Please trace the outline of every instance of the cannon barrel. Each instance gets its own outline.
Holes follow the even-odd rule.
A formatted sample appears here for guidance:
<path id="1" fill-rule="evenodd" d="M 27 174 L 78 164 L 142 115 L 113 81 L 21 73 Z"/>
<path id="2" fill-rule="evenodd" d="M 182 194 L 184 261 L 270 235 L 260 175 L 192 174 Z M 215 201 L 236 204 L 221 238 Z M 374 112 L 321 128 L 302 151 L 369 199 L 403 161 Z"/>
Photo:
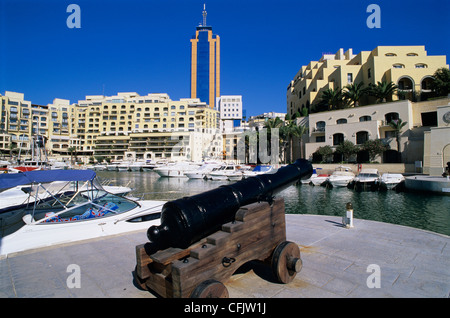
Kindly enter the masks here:
<path id="1" fill-rule="evenodd" d="M 265 200 L 270 200 L 274 195 L 300 180 L 311 177 L 313 169 L 311 164 L 307 160 L 299 159 L 294 163 L 280 168 L 276 173 L 259 175 L 248 178 L 229 185 L 223 185 L 215 189 L 191 196 L 168 202 L 162 207 L 161 225 L 150 227 L 147 232 L 149 241 L 145 246 L 145 250 L 149 255 L 166 248 L 170 247 L 187 248 L 193 243 L 219 230 L 224 223 L 231 222 L 240 207 L 252 203 Z"/>

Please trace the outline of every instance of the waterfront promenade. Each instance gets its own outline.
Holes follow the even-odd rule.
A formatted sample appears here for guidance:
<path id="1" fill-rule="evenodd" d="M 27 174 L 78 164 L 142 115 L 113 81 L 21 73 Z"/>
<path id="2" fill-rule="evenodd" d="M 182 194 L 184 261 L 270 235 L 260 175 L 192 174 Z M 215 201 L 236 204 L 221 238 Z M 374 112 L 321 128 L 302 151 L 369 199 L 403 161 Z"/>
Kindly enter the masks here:
<path id="1" fill-rule="evenodd" d="M 354 228 L 348 229 L 341 226 L 341 218 L 332 216 L 302 215 L 287 214 L 286 219 L 288 240 L 295 242 L 300 246 L 303 268 L 293 281 L 286 285 L 275 283 L 268 268 L 259 263 L 248 263 L 225 284 L 232 298 L 297 298 L 410 297 L 426 298 L 431 297 L 446 298 L 450 297 L 450 237 L 413 228 L 359 219 L 354 219 Z M 155 294 L 138 289 L 133 282 L 133 272 L 135 265 L 135 246 L 147 242 L 146 233 L 143 231 L 60 246 L 22 253 L 0 260 L 0 297 L 55 297 L 70 298 L 74 297 L 127 298 L 154 298 Z M 79 286 L 73 286 L 73 263 L 80 269 Z"/>

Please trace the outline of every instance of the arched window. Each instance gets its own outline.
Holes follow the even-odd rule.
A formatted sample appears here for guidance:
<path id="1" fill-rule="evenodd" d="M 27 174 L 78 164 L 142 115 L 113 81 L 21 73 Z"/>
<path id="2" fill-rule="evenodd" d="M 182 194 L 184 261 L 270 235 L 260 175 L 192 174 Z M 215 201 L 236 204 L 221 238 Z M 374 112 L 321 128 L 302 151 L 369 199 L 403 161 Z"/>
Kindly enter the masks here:
<path id="1" fill-rule="evenodd" d="M 339 119 L 335 122 L 338 124 L 346 124 L 347 123 L 347 119 L 343 118 Z"/>
<path id="2" fill-rule="evenodd" d="M 388 57 L 393 57 L 398 55 L 394 53 L 393 53 L 386 53 L 385 56 Z"/>
<path id="3" fill-rule="evenodd" d="M 356 144 L 362 144 L 368 140 L 369 140 L 369 136 L 367 131 L 360 131 L 356 133 Z"/>
<path id="4" fill-rule="evenodd" d="M 413 90 L 414 86 L 414 84 L 413 80 L 409 77 L 403 77 L 399 79 L 398 84 L 398 89 L 401 90 Z"/>
<path id="5" fill-rule="evenodd" d="M 318 121 L 316 124 L 315 130 L 318 131 L 325 131 L 325 127 L 326 123 L 323 121 Z"/>
<path id="6" fill-rule="evenodd" d="M 418 56 L 418 54 L 416 53 L 407 53 L 406 55 L 410 57 L 414 56 Z"/>
<path id="7" fill-rule="evenodd" d="M 428 68 L 427 64 L 421 63 L 417 63 L 419 64 L 415 64 L 415 68 Z"/>
<path id="8" fill-rule="evenodd" d="M 395 112 L 393 112 L 385 114 L 385 121 L 387 125 L 392 121 L 394 120 L 398 120 L 399 118 L 399 114 Z"/>
<path id="9" fill-rule="evenodd" d="M 341 144 L 342 142 L 343 144 L 344 139 L 344 135 L 341 133 L 337 133 L 333 135 L 333 146 L 336 146 Z"/>
<path id="10" fill-rule="evenodd" d="M 371 121 L 371 119 L 372 121 L 371 116 L 365 115 L 366 116 L 362 116 L 359 118 L 359 122 Z"/>
<path id="11" fill-rule="evenodd" d="M 400 63 L 395 63 L 397 64 L 393 64 L 393 68 L 405 68 L 405 65 Z"/>

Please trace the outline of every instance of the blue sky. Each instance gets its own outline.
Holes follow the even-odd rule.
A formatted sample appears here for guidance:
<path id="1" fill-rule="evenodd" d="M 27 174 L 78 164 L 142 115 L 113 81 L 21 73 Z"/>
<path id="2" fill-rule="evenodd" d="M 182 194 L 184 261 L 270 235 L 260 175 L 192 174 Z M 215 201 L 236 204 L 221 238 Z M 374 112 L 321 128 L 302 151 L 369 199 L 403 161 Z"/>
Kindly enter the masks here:
<path id="1" fill-rule="evenodd" d="M 135 91 L 142 95 L 150 93 L 168 93 L 173 100 L 190 97 L 190 40 L 202 18 L 203 3 L 207 3 L 208 23 L 221 38 L 221 95 L 242 94 L 248 116 L 270 111 L 286 112 L 286 88 L 300 67 L 312 60 L 318 60 L 323 53 L 334 53 L 341 48 L 353 48 L 354 53 L 373 50 L 377 45 L 424 45 L 429 55 L 450 55 L 450 0 L 407 1 L 365 0 L 328 0 L 316 1 L 282 0 L 273 1 L 261 0 L 91 0 L 0 0 L 0 93 L 15 91 L 25 93 L 25 99 L 37 104 L 47 105 L 55 98 L 63 98 L 75 102 L 89 95 L 101 94 L 112 95 L 118 92 Z M 69 29 L 66 24 L 68 4 L 77 3 L 81 9 L 81 29 Z M 369 29 L 366 24 L 368 4 L 379 4 L 381 11 L 381 29 Z"/>

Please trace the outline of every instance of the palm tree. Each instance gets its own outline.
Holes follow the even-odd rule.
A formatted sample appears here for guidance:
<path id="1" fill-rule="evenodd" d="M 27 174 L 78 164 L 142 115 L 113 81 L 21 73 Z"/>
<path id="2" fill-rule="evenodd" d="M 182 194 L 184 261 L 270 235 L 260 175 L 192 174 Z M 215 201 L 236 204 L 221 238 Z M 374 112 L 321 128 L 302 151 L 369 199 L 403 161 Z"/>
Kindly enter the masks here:
<path id="1" fill-rule="evenodd" d="M 293 162 L 293 141 L 294 137 L 300 138 L 300 157 L 303 158 L 303 145 L 302 136 L 308 131 L 308 127 L 307 127 L 303 125 L 297 125 L 296 121 L 294 120 L 292 121 L 291 121 L 286 125 L 280 129 L 280 136 L 283 136 L 283 138 L 286 142 L 284 144 L 286 148 L 287 144 L 287 141 L 289 141 L 289 147 L 290 151 L 289 160 Z"/>
<path id="2" fill-rule="evenodd" d="M 364 95 L 368 92 L 368 88 L 363 88 L 364 83 L 360 82 L 361 83 L 357 84 L 354 83 L 350 85 L 350 84 L 344 87 L 345 91 L 343 93 L 343 97 L 347 99 L 352 102 L 353 102 L 353 106 L 355 107 L 359 106 L 359 102 L 363 95 Z"/>
<path id="3" fill-rule="evenodd" d="M 328 89 L 322 92 L 320 104 L 321 103 L 328 106 L 328 110 L 337 109 L 341 106 L 343 98 L 342 91 L 342 89 L 337 88 L 335 89 Z"/>
<path id="4" fill-rule="evenodd" d="M 391 120 L 389 123 L 389 126 L 394 129 L 397 145 L 398 157 L 398 161 L 401 162 L 400 142 L 400 133 L 402 129 L 406 124 L 407 126 L 407 122 L 403 122 L 402 119 L 398 118 L 400 119 Z"/>
<path id="5" fill-rule="evenodd" d="M 386 102 L 388 98 L 392 97 L 392 96 L 396 91 L 399 87 L 392 82 L 393 81 L 389 82 L 384 82 L 386 81 L 380 82 L 378 80 L 377 85 L 375 85 L 371 83 L 369 85 L 369 90 L 368 88 L 369 95 L 374 96 L 377 100 L 377 102 L 382 103 Z"/>

